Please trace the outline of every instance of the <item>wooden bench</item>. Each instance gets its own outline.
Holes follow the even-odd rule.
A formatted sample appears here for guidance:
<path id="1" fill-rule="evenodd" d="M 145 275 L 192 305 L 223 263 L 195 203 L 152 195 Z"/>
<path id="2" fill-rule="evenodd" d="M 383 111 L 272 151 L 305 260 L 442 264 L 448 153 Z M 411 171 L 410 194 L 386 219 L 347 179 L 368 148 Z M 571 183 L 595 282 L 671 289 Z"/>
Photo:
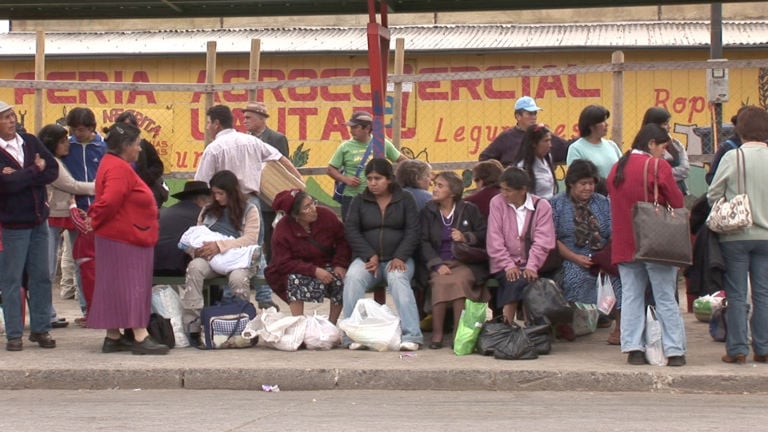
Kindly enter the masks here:
<path id="1" fill-rule="evenodd" d="M 204 280 L 203 290 L 203 294 L 206 306 L 210 304 L 210 286 L 225 286 L 229 284 L 228 278 L 225 275 L 213 278 Z M 185 276 L 153 276 L 152 283 L 153 286 L 158 285 L 185 285 Z M 267 284 L 264 278 L 252 277 L 252 285 L 265 285 Z"/>

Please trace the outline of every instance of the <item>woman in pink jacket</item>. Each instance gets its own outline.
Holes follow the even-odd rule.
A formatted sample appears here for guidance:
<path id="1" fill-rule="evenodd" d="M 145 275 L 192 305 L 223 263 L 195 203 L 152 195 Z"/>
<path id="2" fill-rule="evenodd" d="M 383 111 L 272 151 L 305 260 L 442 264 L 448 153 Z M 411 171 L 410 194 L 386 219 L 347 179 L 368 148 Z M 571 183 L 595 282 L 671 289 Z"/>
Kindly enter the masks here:
<path id="1" fill-rule="evenodd" d="M 496 307 L 501 308 L 505 322 L 513 322 L 518 303 L 526 286 L 537 279 L 539 269 L 544 263 L 550 251 L 555 248 L 555 233 L 551 206 L 547 201 L 528 192 L 530 180 L 528 174 L 520 168 L 510 167 L 503 172 L 499 180 L 500 186 L 500 193 L 491 199 L 488 223 L 486 247 L 490 260 L 490 271 L 500 283 L 496 293 Z"/>

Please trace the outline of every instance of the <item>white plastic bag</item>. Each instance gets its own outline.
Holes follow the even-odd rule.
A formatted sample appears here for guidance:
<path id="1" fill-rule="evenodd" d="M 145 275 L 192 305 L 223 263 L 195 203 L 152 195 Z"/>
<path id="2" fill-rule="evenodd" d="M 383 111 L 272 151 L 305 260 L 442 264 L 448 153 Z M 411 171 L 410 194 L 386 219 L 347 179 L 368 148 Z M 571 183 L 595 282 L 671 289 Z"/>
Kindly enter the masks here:
<path id="1" fill-rule="evenodd" d="M 662 342 L 662 330 L 661 325 L 656 316 L 655 307 L 648 305 L 646 314 L 645 337 L 645 356 L 648 363 L 657 366 L 664 366 L 667 364 L 667 360 L 664 354 Z"/>
<path id="2" fill-rule="evenodd" d="M 0 306 L 0 335 L 4 335 L 5 333 L 5 325 L 4 312 L 2 306 Z"/>
<path id="3" fill-rule="evenodd" d="M 170 285 L 157 285 L 152 288 L 151 311 L 171 320 L 175 341 L 175 347 L 188 347 L 190 344 L 185 331 L 182 320 L 183 306 L 180 298 L 176 290 Z"/>
<path id="4" fill-rule="evenodd" d="M 616 299 L 610 276 L 602 272 L 598 274 L 597 281 L 597 299 L 598 301 L 597 306 L 599 311 L 605 315 L 610 314 L 616 302 Z"/>
<path id="5" fill-rule="evenodd" d="M 350 317 L 339 321 L 339 326 L 353 341 L 364 345 L 373 350 L 380 351 L 399 351 L 401 338 L 400 319 L 385 305 L 380 305 L 372 299 L 359 299 Z"/>
<path id="6" fill-rule="evenodd" d="M 283 351 L 296 351 L 304 340 L 306 328 L 306 316 L 290 316 L 277 311 L 274 307 L 270 307 L 248 323 L 242 334 L 242 337 L 252 339 L 257 336 L 263 341 L 266 346 Z"/>
<path id="7" fill-rule="evenodd" d="M 304 343 L 307 349 L 312 350 L 329 350 L 341 343 L 341 332 L 327 317 L 320 315 L 315 311 L 313 315 L 308 317 L 306 321 L 306 330 L 304 338 Z"/>

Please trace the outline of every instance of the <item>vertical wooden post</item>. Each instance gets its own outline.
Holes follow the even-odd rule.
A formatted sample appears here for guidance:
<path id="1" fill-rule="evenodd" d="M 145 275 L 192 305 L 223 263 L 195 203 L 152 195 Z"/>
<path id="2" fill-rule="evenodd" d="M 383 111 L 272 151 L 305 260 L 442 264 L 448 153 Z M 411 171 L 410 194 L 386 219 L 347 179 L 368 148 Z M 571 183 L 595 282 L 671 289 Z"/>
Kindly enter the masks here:
<path id="1" fill-rule="evenodd" d="M 251 83 L 255 83 L 259 81 L 260 59 L 260 39 L 252 39 L 251 42 L 250 58 L 249 63 L 249 79 Z M 257 101 L 257 91 L 255 88 L 248 91 L 248 101 Z"/>
<path id="2" fill-rule="evenodd" d="M 206 67 L 206 84 L 211 85 L 215 83 L 216 69 L 216 41 L 209 41 L 207 44 Z M 213 106 L 215 92 L 209 88 L 206 90 L 205 103 L 205 112 Z M 206 131 L 205 144 L 207 145 L 212 141 L 214 137 L 209 136 Z"/>
<path id="3" fill-rule="evenodd" d="M 391 122 L 392 128 L 392 138 L 393 144 L 396 148 L 400 148 L 401 131 L 402 121 L 402 82 L 396 82 L 394 85 L 394 102 Z M 396 38 L 394 74 L 403 74 L 404 68 L 404 38 Z"/>
<path id="4" fill-rule="evenodd" d="M 45 33 L 42 31 L 37 31 L 36 34 L 35 70 L 35 80 L 40 81 L 45 80 Z M 28 130 L 29 133 L 35 134 L 42 128 L 44 120 L 43 105 L 43 89 L 39 88 L 35 88 L 34 115 L 34 130 Z"/>
<path id="5" fill-rule="evenodd" d="M 623 148 L 623 114 L 624 74 L 623 70 L 617 70 L 612 73 L 612 91 L 611 124 L 611 139 L 618 144 L 620 148 Z M 612 53 L 612 63 L 614 66 L 619 65 L 623 65 L 624 61 L 624 55 L 622 51 L 616 51 Z"/>

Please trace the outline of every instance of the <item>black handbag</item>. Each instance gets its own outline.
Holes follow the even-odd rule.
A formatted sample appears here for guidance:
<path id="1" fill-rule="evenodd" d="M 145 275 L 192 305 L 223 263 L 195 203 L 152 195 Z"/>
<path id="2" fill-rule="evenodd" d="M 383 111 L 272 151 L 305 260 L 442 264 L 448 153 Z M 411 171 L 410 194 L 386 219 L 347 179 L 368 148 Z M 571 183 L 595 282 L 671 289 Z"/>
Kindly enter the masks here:
<path id="1" fill-rule="evenodd" d="M 147 331 L 154 341 L 158 342 L 171 348 L 175 348 L 175 338 L 172 325 L 171 320 L 156 313 L 151 313 L 149 323 L 147 327 Z"/>
<path id="2" fill-rule="evenodd" d="M 634 260 L 677 266 L 691 266 L 693 255 L 690 237 L 689 212 L 684 207 L 676 209 L 658 204 L 658 158 L 656 158 L 654 172 L 654 193 L 653 202 L 648 202 L 648 183 L 647 174 L 650 158 L 645 162 L 643 184 L 645 195 L 645 201 L 635 203 L 632 212 L 632 222 L 634 234 L 635 246 Z"/>
<path id="3" fill-rule="evenodd" d="M 546 318 L 553 324 L 571 324 L 573 317 L 573 311 L 568 303 L 559 287 L 550 279 L 540 278 L 524 287 L 522 295 L 523 305 L 528 313 L 529 319 Z"/>
<path id="4" fill-rule="evenodd" d="M 487 262 L 489 258 L 485 249 L 471 246 L 464 242 L 457 242 L 453 241 L 451 247 L 451 254 L 459 261 L 470 264 L 481 263 Z"/>
<path id="5" fill-rule="evenodd" d="M 521 360 L 534 359 L 538 358 L 538 354 L 534 345 L 528 337 L 523 329 L 516 325 L 512 325 L 502 322 L 500 317 L 495 320 L 484 323 L 481 329 L 476 348 L 476 352 L 487 356 L 492 355 L 498 359 L 511 360 Z"/>

